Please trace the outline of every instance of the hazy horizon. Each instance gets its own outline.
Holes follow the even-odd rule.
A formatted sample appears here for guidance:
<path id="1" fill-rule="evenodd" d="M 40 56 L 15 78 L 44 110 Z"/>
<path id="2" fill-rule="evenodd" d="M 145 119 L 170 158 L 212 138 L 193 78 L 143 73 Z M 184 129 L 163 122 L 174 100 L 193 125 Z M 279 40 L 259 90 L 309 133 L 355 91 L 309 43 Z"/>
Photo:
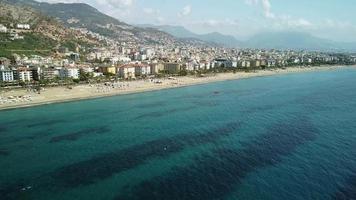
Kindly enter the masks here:
<path id="1" fill-rule="evenodd" d="M 182 26 L 191 31 L 198 34 L 202 34 L 214 32 L 230 35 L 242 40 L 246 39 L 256 34 L 265 32 L 286 31 L 295 31 L 308 33 L 318 37 L 337 41 L 352 42 L 356 42 L 356 20 L 352 16 L 353 11 L 356 6 L 351 0 L 346 0 L 342 2 L 329 0 L 326 1 L 318 0 L 312 2 L 305 0 L 296 1 L 268 0 L 244 0 L 232 1 L 228 0 L 218 1 L 213 0 L 201 1 L 197 1 L 185 0 L 181 1 L 173 0 L 169 1 L 163 0 L 154 0 L 150 1 L 136 0 L 38 0 L 42 2 L 56 3 L 60 2 L 67 3 L 86 3 L 96 8 L 100 11 L 108 15 L 130 24 L 142 24 L 165 25 Z"/>

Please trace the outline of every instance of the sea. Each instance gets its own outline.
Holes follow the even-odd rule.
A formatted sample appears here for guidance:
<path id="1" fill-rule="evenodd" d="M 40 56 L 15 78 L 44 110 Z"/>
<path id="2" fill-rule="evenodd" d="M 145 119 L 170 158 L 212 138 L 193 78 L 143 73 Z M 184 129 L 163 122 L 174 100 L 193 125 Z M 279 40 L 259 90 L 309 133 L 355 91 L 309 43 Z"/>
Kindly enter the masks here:
<path id="1" fill-rule="evenodd" d="M 356 68 L 344 68 L 336 70 L 288 74 L 220 82 L 165 90 L 48 105 L 10 110 L 0 112 L 0 199 L 70 200 L 86 199 L 115 200 L 301 200 L 356 199 Z"/>

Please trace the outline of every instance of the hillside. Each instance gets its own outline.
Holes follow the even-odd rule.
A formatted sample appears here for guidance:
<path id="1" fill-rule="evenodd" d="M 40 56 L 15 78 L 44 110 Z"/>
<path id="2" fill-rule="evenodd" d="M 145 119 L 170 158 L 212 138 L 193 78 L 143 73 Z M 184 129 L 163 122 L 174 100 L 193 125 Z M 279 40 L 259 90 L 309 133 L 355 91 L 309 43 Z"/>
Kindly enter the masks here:
<path id="1" fill-rule="evenodd" d="M 94 39 L 82 34 L 77 31 L 66 28 L 60 23 L 54 19 L 43 15 L 31 8 L 14 4 L 8 4 L 4 2 L 0 2 L 0 23 L 5 25 L 9 28 L 16 28 L 16 24 L 29 24 L 32 28 L 29 30 L 15 30 L 16 34 L 24 38 L 14 40 L 10 38 L 11 33 L 2 33 L 0 39 L 0 48 L 1 46 L 0 56 L 5 56 L 7 57 L 13 53 L 23 54 L 28 55 L 33 53 L 46 55 L 54 53 L 54 48 L 61 46 L 68 47 L 83 46 L 81 47 L 96 45 L 99 43 Z"/>
<path id="2" fill-rule="evenodd" d="M 21 15 L 16 14 L 9 15 L 6 10 L 1 12 L 4 21 L 8 15 L 15 20 L 26 22 L 30 19 L 32 20 L 28 23 L 43 24 L 40 32 L 53 40 L 57 40 L 59 37 L 61 41 L 69 35 L 74 35 L 77 41 L 79 33 L 73 33 L 69 34 L 68 28 L 83 28 L 102 35 L 119 42 L 143 45 L 150 44 L 154 44 L 173 45 L 177 44 L 206 45 L 215 45 L 227 47 L 232 47 L 278 49 L 313 50 L 330 51 L 356 51 L 356 44 L 352 43 L 343 43 L 319 38 L 306 33 L 294 32 L 274 32 L 260 33 L 252 37 L 246 41 L 240 41 L 233 36 L 223 34 L 216 32 L 205 34 L 196 34 L 180 26 L 174 26 L 166 25 L 162 26 L 148 25 L 139 25 L 140 27 L 130 25 L 102 13 L 96 9 L 86 4 L 80 3 L 60 3 L 52 4 L 30 0 L 1 0 L 0 2 L 5 2 L 17 7 L 21 7 Z M 38 15 L 32 14 L 37 12 L 43 15 L 53 17 L 39 21 Z M 84 44 L 92 42 L 84 37 L 80 37 Z M 56 23 L 53 27 L 63 27 L 61 28 L 47 28 Z M 72 41 L 70 46 L 75 46 Z M 31 7 L 31 9 L 25 7 Z"/>
<path id="3" fill-rule="evenodd" d="M 8 37 L 4 34 L 0 32 L 0 57 L 5 57 L 9 58 L 14 53 L 21 55 L 34 55 L 32 54 L 40 55 L 49 55 L 54 52 L 51 50 L 56 46 L 56 42 L 48 38 L 43 38 L 41 35 L 33 33 L 25 33 L 24 36 L 24 40 L 6 41 Z"/>
<path id="4" fill-rule="evenodd" d="M 150 28 L 141 28 L 129 25 L 114 18 L 104 14 L 89 5 L 81 3 L 61 3 L 51 4 L 43 2 L 38 2 L 31 0 L 2 0 L 14 5 L 28 6 L 44 14 L 55 18 L 61 22 L 67 27 L 84 28 L 88 30 L 119 41 L 126 42 L 131 42 L 143 44 L 159 44 L 179 42 L 174 37 L 167 33 Z"/>

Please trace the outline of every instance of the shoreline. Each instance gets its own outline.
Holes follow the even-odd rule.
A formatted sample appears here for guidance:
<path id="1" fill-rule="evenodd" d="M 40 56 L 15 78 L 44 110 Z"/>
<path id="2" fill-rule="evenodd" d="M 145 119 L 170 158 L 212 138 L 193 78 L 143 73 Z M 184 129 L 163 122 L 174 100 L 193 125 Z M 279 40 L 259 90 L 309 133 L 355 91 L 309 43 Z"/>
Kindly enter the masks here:
<path id="1" fill-rule="evenodd" d="M 39 94 L 29 92 L 25 89 L 8 91 L 10 92 L 0 93 L 0 97 L 19 96 L 31 96 L 31 101 L 24 101 L 0 104 L 0 111 L 11 110 L 15 109 L 26 108 L 50 104 L 63 103 L 85 100 L 96 99 L 115 96 L 132 94 L 170 89 L 185 87 L 196 85 L 207 84 L 217 82 L 236 80 L 251 78 L 297 73 L 323 71 L 351 68 L 356 68 L 353 64 L 352 66 L 334 66 L 302 67 L 292 67 L 284 69 L 264 70 L 258 70 L 255 72 L 220 73 L 219 73 L 214 76 L 208 76 L 199 78 L 197 77 L 178 77 L 174 79 L 160 79 L 163 84 L 158 84 L 148 81 L 138 80 L 140 81 L 121 82 L 114 86 L 94 85 L 85 85 L 75 86 L 70 90 L 64 87 L 47 88 Z"/>

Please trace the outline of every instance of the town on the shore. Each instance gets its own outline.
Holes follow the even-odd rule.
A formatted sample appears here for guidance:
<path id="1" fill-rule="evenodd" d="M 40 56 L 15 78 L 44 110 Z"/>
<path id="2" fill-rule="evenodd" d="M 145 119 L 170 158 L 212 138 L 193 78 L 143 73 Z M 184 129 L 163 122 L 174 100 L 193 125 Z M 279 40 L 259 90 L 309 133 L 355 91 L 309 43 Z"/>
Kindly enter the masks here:
<path id="1" fill-rule="evenodd" d="M 112 81 L 144 79 L 152 77 L 197 75 L 201 76 L 205 74 L 221 72 L 251 71 L 262 69 L 284 68 L 293 66 L 306 67 L 326 65 L 351 65 L 356 64 L 356 54 L 346 53 L 337 53 L 312 51 L 248 49 L 227 48 L 215 46 L 198 45 L 190 45 L 186 43 L 174 43 L 168 40 L 160 44 L 143 45 L 126 39 L 114 40 L 85 29 L 76 29 L 79 33 L 95 38 L 105 45 L 90 48 L 77 45 L 73 51 L 65 47 L 58 46 L 50 56 L 43 56 L 36 54 L 22 54 L 18 52 L 7 58 L 0 57 L 0 86 L 9 88 L 37 86 L 44 86 L 69 85 L 73 84 Z M 9 34 L 12 40 L 23 40 L 22 32 L 31 31 L 31 26 L 27 24 L 17 24 L 10 28 L 0 23 L 0 32 Z"/>

